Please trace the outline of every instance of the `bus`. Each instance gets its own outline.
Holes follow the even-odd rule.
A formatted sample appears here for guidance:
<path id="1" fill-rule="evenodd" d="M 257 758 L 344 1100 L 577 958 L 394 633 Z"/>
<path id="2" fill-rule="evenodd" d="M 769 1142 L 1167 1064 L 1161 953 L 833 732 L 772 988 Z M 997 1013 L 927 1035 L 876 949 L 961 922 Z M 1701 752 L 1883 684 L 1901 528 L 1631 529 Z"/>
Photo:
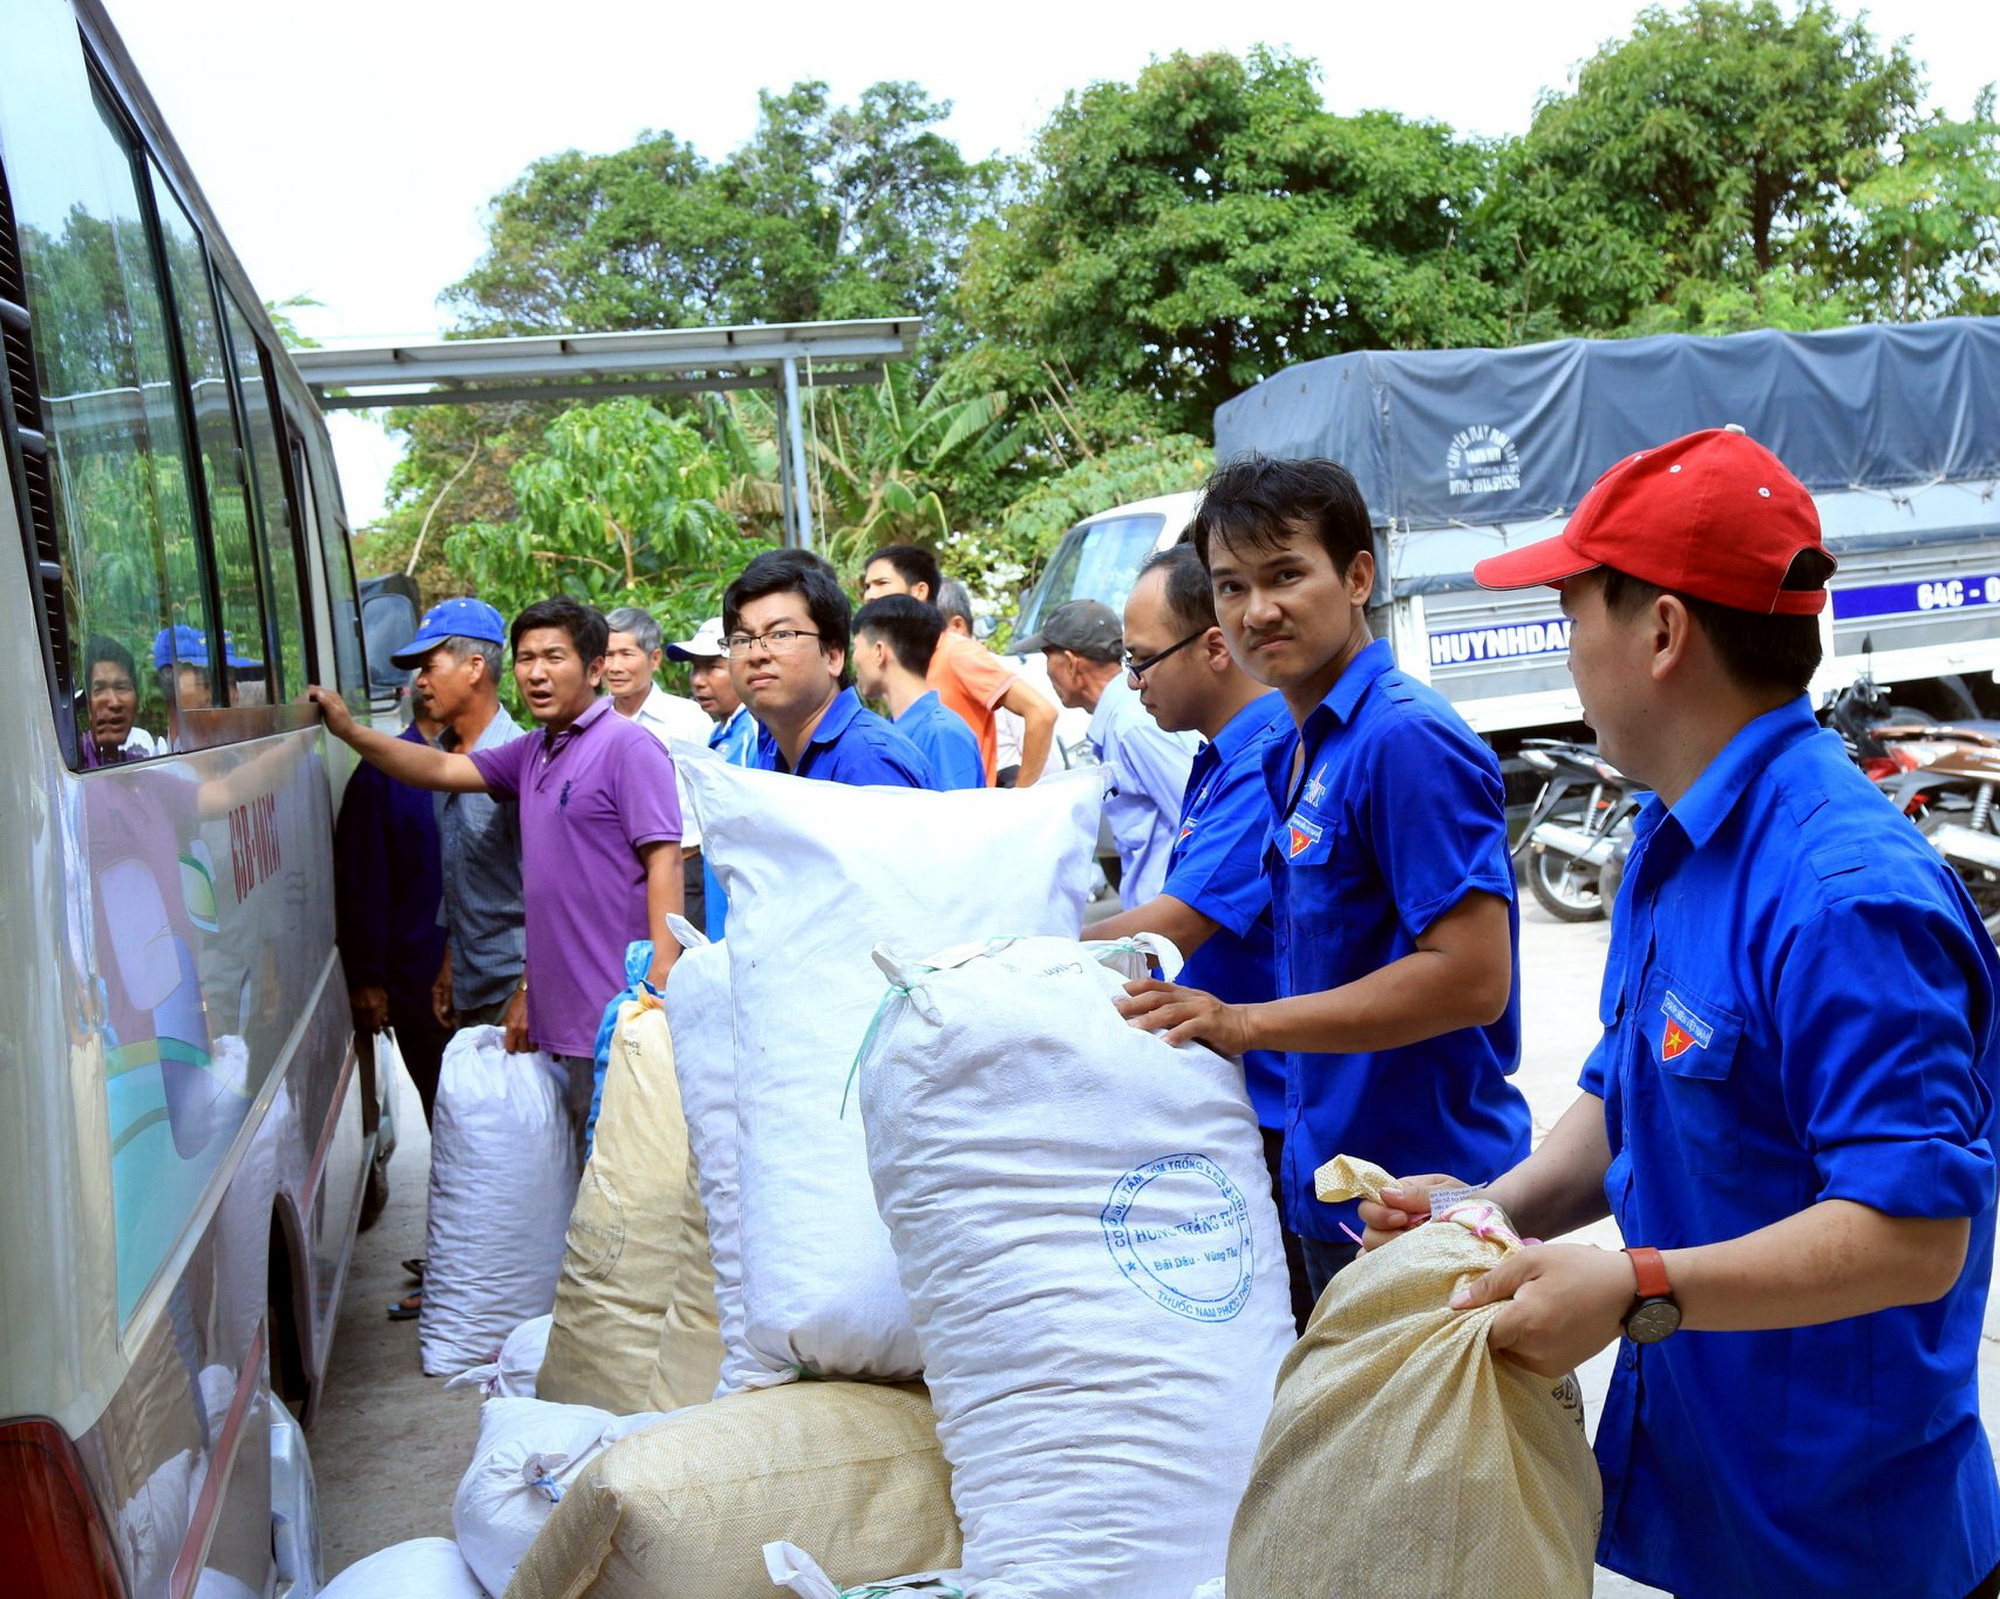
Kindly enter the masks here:
<path id="1" fill-rule="evenodd" d="M 329 1341 L 361 1211 L 375 1189 L 390 1057 L 355 1035 L 334 939 L 332 819 L 353 763 L 300 698 L 312 680 L 369 698 L 348 532 L 322 420 L 97 0 L 0 0 L 0 531 L 0 898 L 0 1589 L 33 1599 L 177 1599 L 317 1592 L 317 1535 L 303 1431 L 327 1370 Z"/>

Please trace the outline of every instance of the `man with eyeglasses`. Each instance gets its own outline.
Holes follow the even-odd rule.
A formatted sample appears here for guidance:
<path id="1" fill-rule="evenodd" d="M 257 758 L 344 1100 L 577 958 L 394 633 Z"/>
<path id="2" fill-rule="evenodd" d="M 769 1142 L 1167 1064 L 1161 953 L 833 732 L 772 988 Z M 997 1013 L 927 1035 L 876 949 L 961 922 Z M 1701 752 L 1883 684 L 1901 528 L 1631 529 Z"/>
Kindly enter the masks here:
<path id="1" fill-rule="evenodd" d="M 928 759 L 887 720 L 864 708 L 852 685 L 850 666 L 851 618 L 849 603 L 831 566 L 811 551 L 771 550 L 755 558 L 726 590 L 723 606 L 724 646 L 735 692 L 759 723 L 758 765 L 764 769 L 842 783 L 935 789 L 940 786 Z"/>
<path id="2" fill-rule="evenodd" d="M 1149 932 L 1170 938 L 1186 959 L 1179 982 L 1244 1005 L 1274 1000 L 1279 993 L 1264 855 L 1273 819 L 1262 770 L 1268 749 L 1293 729 L 1284 696 L 1253 679 L 1234 661 L 1218 624 L 1208 575 L 1193 547 L 1181 543 L 1148 559 L 1127 600 L 1124 619 L 1127 670 L 1145 710 L 1167 731 L 1199 734 L 1203 740 L 1186 786 L 1161 894 L 1086 929 L 1090 937 L 1113 939 Z M 1283 1207 L 1281 1178 L 1285 1105 L 1285 1057 L 1276 1051 L 1252 1049 L 1242 1055 L 1246 1090 L 1259 1119 L 1276 1202 Z M 1313 1306 L 1300 1239 L 1286 1227 L 1284 1235 L 1295 1323 L 1301 1330 Z"/>
<path id="3" fill-rule="evenodd" d="M 1128 664 L 1142 677 L 1155 660 L 1133 661 L 1125 654 L 1121 620 L 1107 605 L 1088 599 L 1068 602 L 1051 613 L 1041 630 L 1017 642 L 1014 648 L 1023 655 L 1039 650 L 1046 656 L 1051 683 L 1064 706 L 1091 711 L 1087 740 L 1108 777 L 1105 818 L 1120 857 L 1120 904 L 1129 911 L 1156 898 L 1162 890 L 1196 746 L 1190 734 L 1165 731 L 1147 711 L 1128 681 Z"/>

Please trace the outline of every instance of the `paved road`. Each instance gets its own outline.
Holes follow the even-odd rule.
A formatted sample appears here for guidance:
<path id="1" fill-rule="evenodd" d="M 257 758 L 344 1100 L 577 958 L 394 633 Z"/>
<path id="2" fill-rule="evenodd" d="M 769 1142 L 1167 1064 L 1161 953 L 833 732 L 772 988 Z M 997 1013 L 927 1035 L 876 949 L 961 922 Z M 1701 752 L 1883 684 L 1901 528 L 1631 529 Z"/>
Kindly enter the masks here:
<path id="1" fill-rule="evenodd" d="M 388 1324 L 383 1309 L 407 1286 L 398 1262 L 422 1252 L 423 1201 L 429 1146 L 414 1093 L 405 1081 L 400 1087 L 401 1142 L 392 1165 L 392 1199 L 380 1224 L 360 1241 L 346 1290 L 329 1388 L 309 1440 L 319 1483 L 327 1574 L 331 1576 L 368 1552 L 412 1537 L 451 1534 L 450 1502 L 476 1442 L 478 1399 L 470 1390 L 451 1391 L 418 1373 L 415 1323 Z M 1524 1058 L 1519 1081 L 1530 1101 L 1539 1138 L 1574 1097 L 1576 1072 L 1597 1034 L 1596 1003 L 1606 946 L 1604 924 L 1561 925 L 1524 896 L 1522 915 Z M 1980 1378 L 1990 1432 L 2000 1408 L 2000 1309 L 1989 1309 Z M 1610 1350 L 1581 1372 L 1593 1424 L 1609 1377 Z M 1597 1599 L 1624 1599 L 1658 1592 L 1600 1571 Z M 1616 1231 L 1607 1221 L 1586 1235 L 1615 1248 Z"/>

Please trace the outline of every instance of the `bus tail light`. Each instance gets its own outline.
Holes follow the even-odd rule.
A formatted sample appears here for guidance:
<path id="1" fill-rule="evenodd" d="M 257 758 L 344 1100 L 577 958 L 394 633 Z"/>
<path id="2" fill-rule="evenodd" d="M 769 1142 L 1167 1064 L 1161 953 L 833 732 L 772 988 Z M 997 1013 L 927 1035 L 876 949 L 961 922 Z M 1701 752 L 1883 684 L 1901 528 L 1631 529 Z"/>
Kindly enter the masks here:
<path id="1" fill-rule="evenodd" d="M 6 1591 L 23 1599 L 126 1599 L 111 1545 L 87 1486 L 74 1447 L 57 1426 L 43 1419 L 0 1424 L 0 1572 L 6 1573 Z"/>

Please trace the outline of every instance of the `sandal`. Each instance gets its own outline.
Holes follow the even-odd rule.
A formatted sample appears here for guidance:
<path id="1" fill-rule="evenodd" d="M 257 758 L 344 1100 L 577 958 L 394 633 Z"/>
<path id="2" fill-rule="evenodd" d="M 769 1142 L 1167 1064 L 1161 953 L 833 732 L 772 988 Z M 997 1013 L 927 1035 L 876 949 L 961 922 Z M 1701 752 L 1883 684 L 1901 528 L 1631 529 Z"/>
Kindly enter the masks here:
<path id="1" fill-rule="evenodd" d="M 424 1274 L 426 1261 L 424 1257 L 412 1257 L 401 1260 L 401 1266 L 408 1275 L 420 1281 Z"/>
<path id="2" fill-rule="evenodd" d="M 404 1321 L 416 1319 L 420 1316 L 422 1304 L 422 1290 L 418 1289 L 406 1295 L 388 1307 L 387 1316 L 390 1321 Z"/>

